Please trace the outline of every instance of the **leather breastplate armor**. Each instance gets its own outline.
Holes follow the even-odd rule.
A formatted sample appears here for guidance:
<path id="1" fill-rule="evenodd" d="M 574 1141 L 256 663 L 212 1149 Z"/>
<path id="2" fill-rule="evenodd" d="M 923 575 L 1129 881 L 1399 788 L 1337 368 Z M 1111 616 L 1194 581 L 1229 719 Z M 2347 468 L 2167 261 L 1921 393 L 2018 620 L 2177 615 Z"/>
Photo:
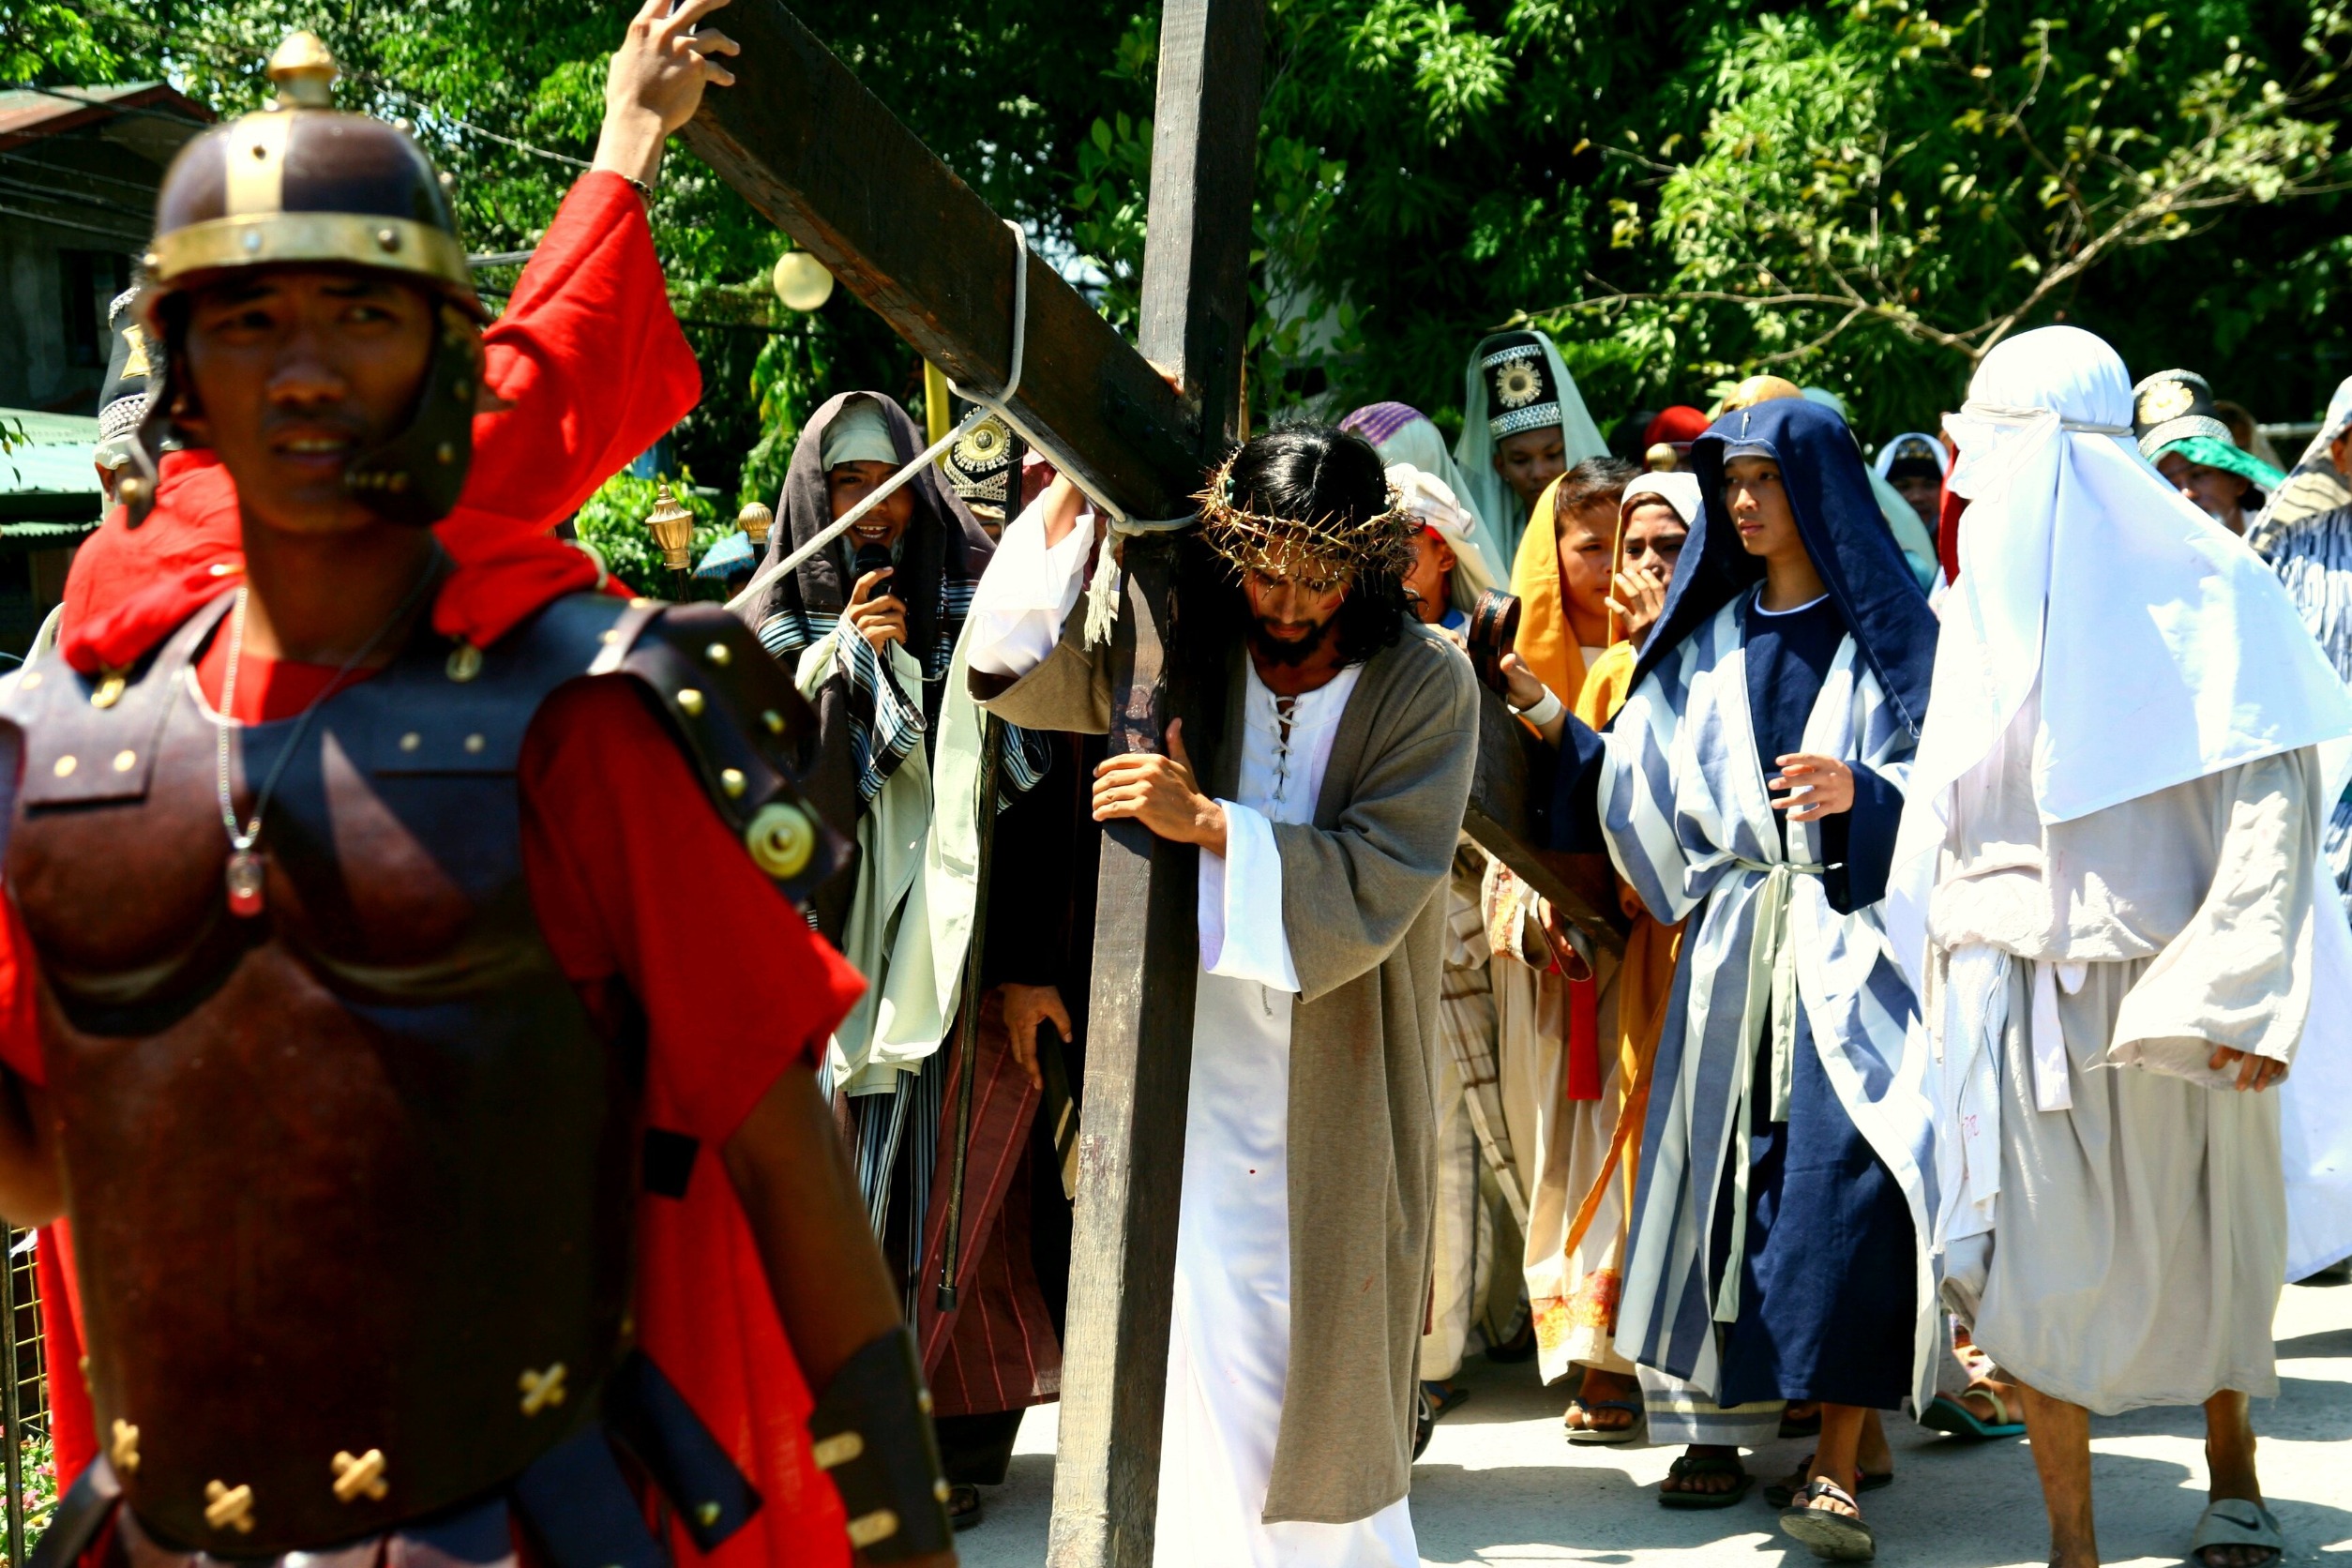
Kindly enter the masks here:
<path id="1" fill-rule="evenodd" d="M 265 910 L 249 920 L 228 912 L 214 724 L 189 666 L 227 605 L 201 611 L 113 696 L 51 658 L 34 667 L 6 708 L 23 758 L 6 873 L 38 957 L 46 1069 L 69 1194 L 99 1440 L 146 1532 L 173 1545 L 239 1556 L 308 1549 L 383 1530 L 498 1487 L 596 1415 L 600 1382 L 626 1350 L 642 1042 L 600 1030 L 545 944 L 523 876 L 516 767 L 529 723 L 556 686 L 585 672 L 633 672 L 663 707 L 729 816 L 796 806 L 784 756 L 803 720 L 779 672 L 731 617 L 582 595 L 558 602 L 474 660 L 425 630 L 392 666 L 325 702 L 280 775 L 264 833 Z M 231 749 L 240 817 L 295 727 L 291 721 L 244 727 Z M 822 830 L 789 892 L 822 877 L 839 848 Z M 768 725 L 734 723 L 746 702 Z"/>

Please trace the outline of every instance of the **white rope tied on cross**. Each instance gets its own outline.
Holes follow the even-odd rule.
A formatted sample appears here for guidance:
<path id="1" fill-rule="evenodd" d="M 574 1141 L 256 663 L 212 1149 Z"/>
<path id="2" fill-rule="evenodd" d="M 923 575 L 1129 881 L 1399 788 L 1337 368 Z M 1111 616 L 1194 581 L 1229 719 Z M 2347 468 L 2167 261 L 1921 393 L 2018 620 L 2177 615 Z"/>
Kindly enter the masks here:
<path id="1" fill-rule="evenodd" d="M 1099 548 L 1088 600 L 1086 641 L 1091 647 L 1108 640 L 1118 617 L 1118 571 L 1111 558 L 1112 538 L 1134 534 L 1169 532 L 1192 525 L 1197 513 L 1163 520 L 1136 520 L 1088 483 L 1051 438 L 1042 436 L 1012 414 L 1010 407 L 1021 382 L 1025 357 L 1029 250 L 1025 232 L 1010 219 L 1003 222 L 1016 240 L 1011 364 L 1005 384 L 993 395 L 972 391 L 951 382 L 956 393 L 976 405 L 965 418 L 865 497 L 849 512 L 773 565 L 760 569 L 725 608 L 739 613 L 768 585 L 848 532 L 872 509 L 896 492 L 981 420 L 993 414 L 1033 447 L 1046 453 L 1059 474 L 1067 476 L 1108 524 Z M 775 513 L 786 516 L 785 498 L 780 492 Z"/>
<path id="2" fill-rule="evenodd" d="M 1017 394 L 1024 369 L 1029 249 L 1024 233 L 1017 222 L 1007 219 L 1004 224 L 1014 236 L 1016 260 L 1011 361 L 1005 384 L 992 397 L 972 393 L 958 386 L 955 390 L 975 405 L 964 419 L 872 490 L 851 510 L 773 565 L 761 569 L 725 606 L 730 611 L 740 612 L 771 582 L 791 572 L 816 552 L 844 535 L 868 513 L 910 481 L 990 413 L 1013 424 L 1005 407 Z M 778 517 L 786 516 L 786 498 L 780 492 L 775 511 Z"/>

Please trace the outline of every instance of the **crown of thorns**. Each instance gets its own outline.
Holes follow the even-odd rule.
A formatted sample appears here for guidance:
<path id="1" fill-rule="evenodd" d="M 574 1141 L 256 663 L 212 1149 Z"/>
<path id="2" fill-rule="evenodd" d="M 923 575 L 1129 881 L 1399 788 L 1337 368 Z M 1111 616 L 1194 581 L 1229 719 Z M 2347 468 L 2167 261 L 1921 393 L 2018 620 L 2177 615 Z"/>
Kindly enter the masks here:
<path id="1" fill-rule="evenodd" d="M 1364 573 L 1404 575 L 1414 563 L 1413 540 L 1421 526 L 1404 508 L 1398 488 L 1389 485 L 1384 511 L 1356 522 L 1333 513 L 1307 520 L 1252 512 L 1237 505 L 1232 496 L 1231 470 L 1235 456 L 1229 456 L 1213 473 L 1198 496 L 1205 543 L 1242 573 L 1260 572 L 1319 589 L 1347 582 Z"/>

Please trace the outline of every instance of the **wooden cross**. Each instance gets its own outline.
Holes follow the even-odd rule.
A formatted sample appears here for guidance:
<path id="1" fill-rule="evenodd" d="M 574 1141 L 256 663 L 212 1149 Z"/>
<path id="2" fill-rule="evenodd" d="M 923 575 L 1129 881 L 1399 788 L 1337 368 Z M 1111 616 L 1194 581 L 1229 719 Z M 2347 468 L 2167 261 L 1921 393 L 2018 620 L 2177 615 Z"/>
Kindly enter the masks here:
<path id="1" fill-rule="evenodd" d="M 1125 822 L 1106 829 L 1102 853 L 1055 1493 L 1048 1559 L 1054 1568 L 1146 1568 L 1152 1559 L 1197 962 L 1196 853 Z M 1264 0 L 1165 0 L 1138 349 L 1125 342 L 1043 259 L 1027 258 L 1027 342 L 1014 414 L 1091 492 L 1141 520 L 1177 516 L 1240 424 Z M 710 93 L 685 140 L 732 186 L 958 384 L 989 393 L 1004 385 L 1012 364 L 1014 239 L 992 212 L 776 0 L 735 0 L 724 23 L 742 46 L 734 88 Z M 1161 751 L 1165 720 L 1187 711 L 1186 694 L 1171 687 L 1171 606 L 1183 540 L 1161 535 L 1126 542 L 1124 597 L 1113 645 L 1112 750 Z"/>

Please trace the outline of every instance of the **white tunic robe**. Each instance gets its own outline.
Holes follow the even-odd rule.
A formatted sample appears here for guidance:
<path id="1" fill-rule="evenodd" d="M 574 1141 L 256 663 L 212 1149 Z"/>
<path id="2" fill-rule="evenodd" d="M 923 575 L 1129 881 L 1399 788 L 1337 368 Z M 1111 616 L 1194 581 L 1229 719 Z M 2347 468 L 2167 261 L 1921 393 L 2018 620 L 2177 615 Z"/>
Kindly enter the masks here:
<path id="1" fill-rule="evenodd" d="M 1288 1166 L 1290 1010 L 1299 984 L 1282 915 L 1282 866 L 1271 824 L 1310 822 L 1342 716 L 1363 668 L 1351 665 L 1328 685 L 1280 705 L 1251 668 L 1247 673 L 1237 799 L 1227 802 L 1228 854 L 1200 856 L 1199 923 L 1200 940 L 1154 1557 L 1158 1568 L 1415 1568 L 1420 1560 L 1405 1499 L 1364 1519 L 1343 1524 L 1263 1520 L 1288 1373 L 1290 1343 L 1290 1260 Z M 972 607 L 969 658 L 975 669 L 1017 676 L 1043 661 L 1076 599 L 1090 528 L 1083 520 L 1057 550 L 1045 550 L 1037 530 L 1009 527 Z"/>

